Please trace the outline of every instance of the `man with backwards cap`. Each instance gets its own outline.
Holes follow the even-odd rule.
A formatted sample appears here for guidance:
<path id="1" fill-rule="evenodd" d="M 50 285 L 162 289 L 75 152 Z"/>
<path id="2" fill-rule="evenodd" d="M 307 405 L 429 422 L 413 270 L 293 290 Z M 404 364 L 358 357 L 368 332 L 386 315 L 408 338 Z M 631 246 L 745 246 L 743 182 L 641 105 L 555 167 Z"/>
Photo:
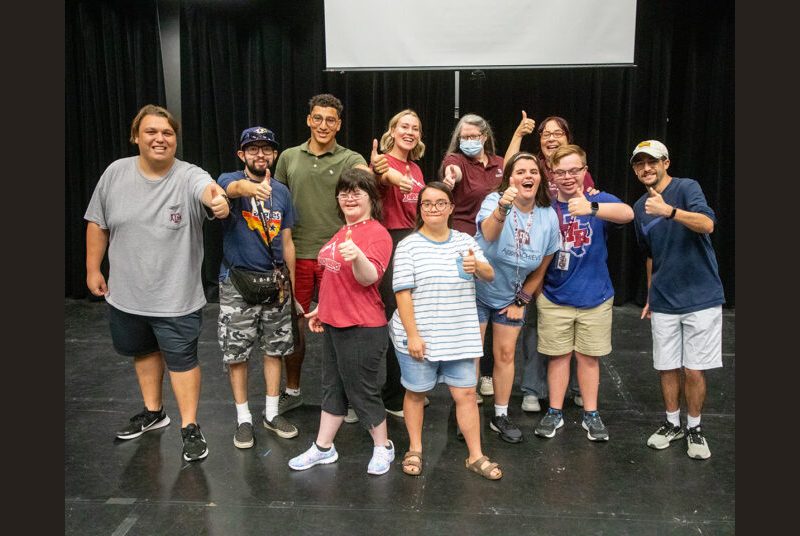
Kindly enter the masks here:
<path id="1" fill-rule="evenodd" d="M 698 182 L 688 178 L 673 178 L 668 173 L 670 162 L 667 147 L 657 140 L 646 140 L 636 145 L 630 161 L 634 172 L 647 191 L 634 205 L 637 240 L 647 257 L 648 300 L 640 316 L 651 318 L 654 367 L 659 371 L 666 410 L 666 421 L 648 438 L 647 445 L 656 449 L 666 449 L 672 442 L 687 437 L 687 456 L 696 459 L 708 459 L 711 454 L 701 426 L 701 413 L 706 393 L 704 370 L 722 367 L 721 346 L 722 305 L 725 301 L 716 259 L 709 235 L 714 230 L 715 213 L 709 206 Z M 687 405 L 687 424 L 685 430 L 680 424 L 681 368 L 685 374 L 684 388 Z"/>
<path id="2" fill-rule="evenodd" d="M 220 311 L 218 325 L 218 340 L 223 353 L 223 364 L 227 367 L 236 406 L 237 422 L 233 442 L 238 449 L 251 448 L 254 444 L 253 422 L 247 398 L 248 359 L 254 350 L 264 355 L 264 376 L 266 384 L 266 405 L 262 420 L 264 427 L 283 438 L 298 436 L 298 429 L 278 413 L 282 359 L 293 351 L 292 313 L 293 301 L 289 296 L 288 282 L 284 285 L 286 299 L 279 303 L 253 305 L 246 302 L 231 280 L 229 267 L 262 273 L 269 277 L 285 263 L 293 285 L 295 266 L 295 250 L 291 230 L 294 225 L 294 210 L 288 188 L 270 177 L 270 167 L 278 156 L 278 143 L 273 132 L 261 126 L 246 128 L 242 133 L 237 155 L 244 164 L 244 170 L 221 174 L 218 179 L 231 201 L 230 215 L 223 222 L 223 260 L 220 272 Z"/>

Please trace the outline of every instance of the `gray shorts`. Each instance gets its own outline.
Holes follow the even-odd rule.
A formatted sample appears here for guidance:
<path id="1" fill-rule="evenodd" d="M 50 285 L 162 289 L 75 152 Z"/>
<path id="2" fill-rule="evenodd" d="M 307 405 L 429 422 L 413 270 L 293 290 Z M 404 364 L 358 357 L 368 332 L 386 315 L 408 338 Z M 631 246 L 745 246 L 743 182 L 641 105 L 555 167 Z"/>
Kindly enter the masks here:
<path id="1" fill-rule="evenodd" d="M 245 302 L 227 276 L 220 284 L 220 310 L 218 322 L 218 341 L 223 354 L 223 364 L 246 362 L 257 343 L 257 350 L 260 354 L 275 357 L 281 357 L 291 354 L 295 348 L 292 327 L 292 300 L 288 298 L 282 306 L 251 305 Z"/>
<path id="2" fill-rule="evenodd" d="M 652 312 L 651 317 L 651 326 L 653 341 L 653 352 L 654 368 L 658 370 L 673 370 L 683 367 L 694 370 L 704 370 L 722 367 L 721 337 L 722 321 L 722 305 L 684 314 L 669 314 Z"/>

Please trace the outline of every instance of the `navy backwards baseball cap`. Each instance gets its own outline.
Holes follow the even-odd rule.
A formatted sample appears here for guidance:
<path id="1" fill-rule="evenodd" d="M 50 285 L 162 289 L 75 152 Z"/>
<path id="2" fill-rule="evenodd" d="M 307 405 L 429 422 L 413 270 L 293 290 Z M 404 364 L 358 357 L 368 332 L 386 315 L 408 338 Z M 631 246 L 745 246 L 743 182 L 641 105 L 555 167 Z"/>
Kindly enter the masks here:
<path id="1" fill-rule="evenodd" d="M 252 127 L 243 130 L 240 139 L 240 148 L 244 148 L 247 144 L 259 141 L 266 141 L 276 149 L 279 147 L 275 134 L 270 130 L 264 127 L 258 126 Z"/>

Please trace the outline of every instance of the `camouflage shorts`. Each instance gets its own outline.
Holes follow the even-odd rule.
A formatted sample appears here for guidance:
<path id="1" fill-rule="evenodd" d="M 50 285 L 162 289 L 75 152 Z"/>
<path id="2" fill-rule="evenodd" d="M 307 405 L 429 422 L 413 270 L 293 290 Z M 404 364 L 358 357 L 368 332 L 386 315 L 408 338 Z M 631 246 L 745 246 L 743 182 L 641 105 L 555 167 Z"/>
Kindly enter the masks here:
<path id="1" fill-rule="evenodd" d="M 292 300 L 288 299 L 282 306 L 274 307 L 247 304 L 227 277 L 220 284 L 220 312 L 218 322 L 218 341 L 222 351 L 224 364 L 243 362 L 249 358 L 252 349 L 256 347 L 260 355 L 267 355 L 275 357 L 281 357 L 291 354 L 294 349 L 292 323 Z"/>

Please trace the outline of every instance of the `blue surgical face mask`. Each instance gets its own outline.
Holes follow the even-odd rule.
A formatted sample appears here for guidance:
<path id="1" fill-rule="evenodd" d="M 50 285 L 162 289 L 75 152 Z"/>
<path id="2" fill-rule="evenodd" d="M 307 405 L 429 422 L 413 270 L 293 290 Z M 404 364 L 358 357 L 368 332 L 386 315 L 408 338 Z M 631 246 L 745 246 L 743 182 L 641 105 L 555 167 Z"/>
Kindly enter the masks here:
<path id="1" fill-rule="evenodd" d="M 483 148 L 483 143 L 479 140 L 460 140 L 459 147 L 462 152 L 467 156 L 472 157 L 478 156 Z"/>

